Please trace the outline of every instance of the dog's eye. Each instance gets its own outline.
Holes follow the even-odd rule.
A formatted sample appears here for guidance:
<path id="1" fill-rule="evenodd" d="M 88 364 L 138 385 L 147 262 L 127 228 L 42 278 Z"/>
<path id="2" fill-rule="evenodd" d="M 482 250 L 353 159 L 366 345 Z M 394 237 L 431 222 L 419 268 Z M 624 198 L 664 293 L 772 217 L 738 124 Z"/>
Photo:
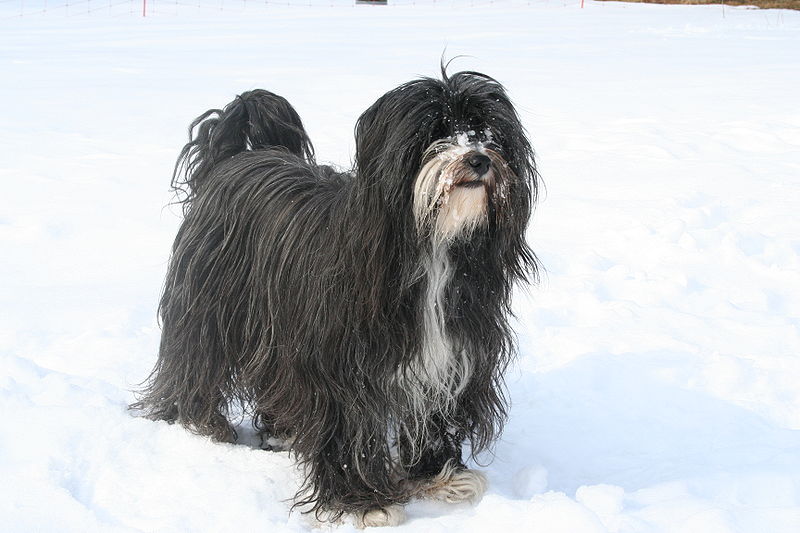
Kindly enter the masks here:
<path id="1" fill-rule="evenodd" d="M 503 155 L 504 151 L 502 146 L 495 142 L 485 142 L 484 145 L 485 148 L 493 151 L 497 153 Z"/>

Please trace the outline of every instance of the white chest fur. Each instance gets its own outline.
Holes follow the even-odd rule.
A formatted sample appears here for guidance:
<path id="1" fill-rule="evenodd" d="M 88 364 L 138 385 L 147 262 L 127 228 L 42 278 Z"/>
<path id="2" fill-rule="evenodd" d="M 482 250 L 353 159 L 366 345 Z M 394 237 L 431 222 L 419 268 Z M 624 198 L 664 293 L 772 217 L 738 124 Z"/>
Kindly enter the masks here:
<path id="1" fill-rule="evenodd" d="M 445 313 L 446 307 L 445 297 L 446 289 L 452 275 L 452 270 L 445 246 L 435 246 L 426 263 L 427 286 L 422 301 L 421 350 L 414 368 L 414 372 L 418 386 L 415 402 L 426 402 L 429 407 L 441 412 L 447 412 L 454 404 L 455 400 L 467 385 L 471 371 L 469 359 L 463 351 L 455 347 L 447 330 Z"/>

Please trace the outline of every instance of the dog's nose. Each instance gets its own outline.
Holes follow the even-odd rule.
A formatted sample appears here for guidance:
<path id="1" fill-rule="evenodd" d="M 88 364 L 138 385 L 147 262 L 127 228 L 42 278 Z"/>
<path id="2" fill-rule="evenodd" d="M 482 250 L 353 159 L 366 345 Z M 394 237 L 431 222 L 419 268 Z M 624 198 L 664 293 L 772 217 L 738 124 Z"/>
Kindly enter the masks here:
<path id="1" fill-rule="evenodd" d="M 469 165 L 478 176 L 481 176 L 487 173 L 491 164 L 491 160 L 488 156 L 481 154 L 474 154 L 469 157 L 468 162 Z"/>

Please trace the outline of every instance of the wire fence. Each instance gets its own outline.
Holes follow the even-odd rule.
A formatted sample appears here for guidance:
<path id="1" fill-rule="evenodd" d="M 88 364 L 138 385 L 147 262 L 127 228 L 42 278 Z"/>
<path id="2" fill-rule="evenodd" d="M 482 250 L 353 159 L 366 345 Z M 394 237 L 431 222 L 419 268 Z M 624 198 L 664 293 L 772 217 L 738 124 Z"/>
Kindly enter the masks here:
<path id="1" fill-rule="evenodd" d="M 359 0 L 0 0 L 0 18 L 4 19 L 24 17 L 45 16 L 72 16 L 98 14 L 106 14 L 116 16 L 174 16 L 191 11 L 244 13 L 279 8 L 340 8 L 383 9 L 402 6 L 445 6 L 457 8 L 478 7 L 496 5 L 529 5 L 582 6 L 584 0 L 388 0 L 382 3 Z"/>

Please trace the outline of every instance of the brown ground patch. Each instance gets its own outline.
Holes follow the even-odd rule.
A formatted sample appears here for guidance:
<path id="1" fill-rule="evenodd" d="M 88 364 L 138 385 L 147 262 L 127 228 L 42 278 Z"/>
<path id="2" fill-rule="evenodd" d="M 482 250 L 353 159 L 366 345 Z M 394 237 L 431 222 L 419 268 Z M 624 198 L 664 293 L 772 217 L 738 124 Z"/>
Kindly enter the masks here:
<path id="1" fill-rule="evenodd" d="M 753 6 L 765 9 L 789 9 L 800 10 L 800 0 L 707 0 L 612 0 L 615 1 L 621 1 L 645 3 L 672 4 L 722 4 L 734 6 Z"/>

